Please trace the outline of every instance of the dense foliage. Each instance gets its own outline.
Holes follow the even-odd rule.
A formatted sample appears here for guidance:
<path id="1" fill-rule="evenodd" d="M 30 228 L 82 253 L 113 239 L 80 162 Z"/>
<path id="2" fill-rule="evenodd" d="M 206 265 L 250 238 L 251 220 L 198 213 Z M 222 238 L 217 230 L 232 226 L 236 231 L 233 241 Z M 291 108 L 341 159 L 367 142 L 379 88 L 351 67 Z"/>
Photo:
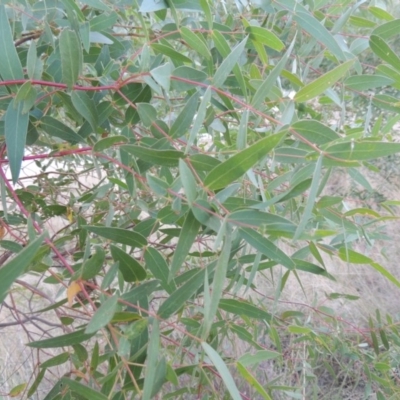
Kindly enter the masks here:
<path id="1" fill-rule="evenodd" d="M 350 338 L 348 344 L 328 330 L 314 328 L 302 310 L 276 307 L 287 282 L 294 275 L 300 287 L 309 274 L 335 279 L 324 263 L 327 258 L 369 266 L 385 276 L 391 288 L 398 290 L 400 282 L 383 266 L 359 251 L 357 246 L 379 238 L 378 223 L 392 216 L 395 202 L 381 201 L 380 211 L 363 206 L 347 210 L 341 197 L 323 193 L 331 174 L 339 167 L 361 186 L 369 186 L 359 167 L 375 169 L 370 160 L 399 153 L 400 144 L 393 141 L 390 131 L 400 118 L 400 60 L 396 47 L 400 34 L 400 22 L 383 3 L 343 0 L 298 1 L 286 0 L 243 2 L 198 0 L 88 1 L 4 1 L 0 7 L 0 144 L 2 263 L 9 259 L 0 269 L 0 301 L 14 309 L 24 327 L 42 316 L 35 331 L 26 330 L 31 348 L 38 349 L 38 362 L 30 380 L 12 388 L 11 395 L 33 396 L 49 378 L 55 387 L 39 397 L 47 399 L 210 398 L 320 398 L 314 374 L 336 348 L 362 363 L 368 391 L 383 397 L 400 393 L 390 373 L 395 362 L 388 349 L 399 337 L 394 324 L 387 333 L 379 316 L 364 338 Z M 325 321 L 320 325 L 340 330 L 334 315 L 327 308 L 314 310 Z M 292 372 L 287 380 L 269 377 L 260 364 Z M 22 286 L 30 293 L 28 310 L 14 300 Z M 371 351 L 359 352 L 358 341 L 370 342 Z M 66 375 L 51 372 L 61 364 Z M 52 234 L 47 233 L 57 220 L 60 225 Z M 26 169 L 30 162 L 35 165 L 35 174 Z M 292 349 L 303 353 L 300 362 Z M 274 291 L 264 290 L 268 281 Z"/>

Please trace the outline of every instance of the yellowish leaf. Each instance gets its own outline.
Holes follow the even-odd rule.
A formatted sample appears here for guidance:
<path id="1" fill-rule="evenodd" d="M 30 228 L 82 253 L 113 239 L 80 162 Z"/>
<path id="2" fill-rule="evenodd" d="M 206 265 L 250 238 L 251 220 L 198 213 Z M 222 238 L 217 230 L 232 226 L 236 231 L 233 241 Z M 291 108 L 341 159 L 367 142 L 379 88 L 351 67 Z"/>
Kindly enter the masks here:
<path id="1" fill-rule="evenodd" d="M 68 206 L 67 209 L 66 215 L 69 222 L 72 223 L 73 221 L 73 210 L 72 208 Z"/>
<path id="2" fill-rule="evenodd" d="M 10 391 L 9 396 L 12 397 L 16 397 L 20 395 L 25 389 L 27 385 L 27 383 L 23 383 L 16 386 Z"/>
<path id="3" fill-rule="evenodd" d="M 73 281 L 69 286 L 67 289 L 67 297 L 69 306 L 72 306 L 73 301 L 76 295 L 80 292 L 81 292 L 81 286 L 77 281 Z"/>
<path id="4" fill-rule="evenodd" d="M 0 225 L 0 240 L 3 239 L 6 233 L 6 231 L 3 225 Z"/>

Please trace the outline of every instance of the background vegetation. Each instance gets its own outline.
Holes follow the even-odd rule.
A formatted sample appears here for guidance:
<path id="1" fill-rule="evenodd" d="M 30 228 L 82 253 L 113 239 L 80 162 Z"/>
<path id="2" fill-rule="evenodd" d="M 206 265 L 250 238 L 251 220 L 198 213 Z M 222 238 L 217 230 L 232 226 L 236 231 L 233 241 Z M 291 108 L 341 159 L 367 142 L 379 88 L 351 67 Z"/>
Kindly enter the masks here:
<path id="1" fill-rule="evenodd" d="M 0 5 L 0 135 L 1 242 L 0 297 L 4 329 L 16 326 L 27 347 L 26 358 L 4 351 L 0 396 L 46 399 L 231 399 L 288 399 L 399 398 L 398 374 L 400 338 L 396 316 L 369 309 L 364 319 L 307 294 L 307 282 L 336 281 L 335 264 L 374 271 L 385 279 L 386 291 L 399 291 L 399 279 L 375 250 L 388 236 L 384 225 L 395 219 L 398 202 L 374 191 L 367 177 L 389 165 L 375 160 L 382 157 L 395 157 L 400 150 L 394 130 L 400 118 L 400 59 L 398 55 L 400 24 L 392 4 L 372 1 L 330 0 L 223 1 L 191 0 L 98 1 L 46 0 L 37 2 L 9 1 Z M 326 291 L 325 300 L 355 301 L 356 295 L 344 292 Z M 368 196 L 354 196 L 351 203 L 341 189 L 346 181 Z M 304 291 L 306 302 L 284 301 L 286 289 Z"/>

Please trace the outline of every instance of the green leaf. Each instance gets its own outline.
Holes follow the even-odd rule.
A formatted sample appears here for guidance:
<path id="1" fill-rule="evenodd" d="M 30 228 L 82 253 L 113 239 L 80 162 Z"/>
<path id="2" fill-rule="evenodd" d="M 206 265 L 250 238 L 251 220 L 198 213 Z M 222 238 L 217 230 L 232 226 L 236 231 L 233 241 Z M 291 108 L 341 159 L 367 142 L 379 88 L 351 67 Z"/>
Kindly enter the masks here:
<path id="1" fill-rule="evenodd" d="M 328 147 L 325 153 L 327 156 L 324 161 L 324 165 L 329 165 L 334 164 L 335 160 L 328 158 L 330 157 L 346 161 L 366 161 L 395 154 L 400 152 L 400 143 L 375 142 L 367 141 L 363 141 L 361 142 L 348 142 L 335 144 Z"/>
<path id="2" fill-rule="evenodd" d="M 220 375 L 225 384 L 225 385 L 231 396 L 232 400 L 242 400 L 242 397 L 228 368 L 218 353 L 206 342 L 201 342 L 202 346 L 208 356 Z"/>
<path id="3" fill-rule="evenodd" d="M 98 126 L 98 116 L 95 103 L 85 92 L 81 91 L 73 91 L 71 95 L 71 100 L 78 113 L 84 117 L 90 124 L 93 130 L 93 132 L 97 132 Z"/>
<path id="4" fill-rule="evenodd" d="M 379 26 L 373 30 L 372 35 L 376 35 L 385 40 L 389 39 L 396 35 L 400 35 L 400 19 L 396 19 L 386 23 Z"/>
<path id="5" fill-rule="evenodd" d="M 267 77 L 259 87 L 251 100 L 251 104 L 254 108 L 259 109 L 259 108 L 266 97 L 268 97 L 274 86 L 276 81 L 280 75 L 286 64 L 292 52 L 296 40 L 296 36 L 290 45 L 288 49 L 280 60 L 272 70 Z"/>
<path id="6" fill-rule="evenodd" d="M 310 100 L 315 97 L 322 93 L 329 88 L 330 88 L 347 73 L 354 63 L 354 60 L 349 60 L 321 76 L 312 82 L 308 84 L 299 90 L 295 95 L 294 100 L 298 102 L 304 102 Z"/>
<path id="7" fill-rule="evenodd" d="M 264 212 L 252 209 L 233 211 L 229 216 L 228 221 L 240 226 L 248 226 L 257 227 L 262 226 L 264 231 L 271 235 L 282 236 L 290 238 L 295 234 L 296 226 L 293 222 L 278 215 Z"/>
<path id="8" fill-rule="evenodd" d="M 148 347 L 148 353 L 145 373 L 142 400 L 149 400 L 152 398 L 153 386 L 155 385 L 156 377 L 157 362 L 160 348 L 160 335 L 159 324 L 158 320 L 154 317 L 152 325 L 152 330 Z"/>
<path id="9" fill-rule="evenodd" d="M 14 106 L 17 107 L 17 106 L 21 101 L 23 104 L 22 114 L 24 114 L 28 113 L 33 106 L 36 100 L 37 96 L 36 90 L 35 89 L 32 85 L 30 81 L 26 81 L 20 88 L 14 100 Z"/>
<path id="10" fill-rule="evenodd" d="M 337 42 L 330 32 L 308 11 L 302 6 L 296 3 L 294 11 L 293 20 L 298 23 L 299 26 L 310 34 L 312 38 L 317 38 L 318 41 L 322 43 L 340 60 L 345 60 L 344 54 L 342 50 Z"/>
<path id="11" fill-rule="evenodd" d="M 205 154 L 194 154 L 189 157 L 189 160 L 191 164 L 196 171 L 206 171 L 206 172 L 210 171 L 218 165 L 222 163 L 221 162 L 215 158 Z"/>
<path id="12" fill-rule="evenodd" d="M 200 224 L 191 211 L 189 211 L 187 215 L 184 223 L 181 230 L 176 248 L 173 257 L 171 264 L 169 277 L 169 281 L 173 278 L 176 273 L 181 267 L 195 240 L 201 225 Z"/>
<path id="13" fill-rule="evenodd" d="M 240 228 L 240 233 L 244 240 L 257 250 L 268 257 L 270 260 L 275 261 L 279 263 L 289 269 L 294 269 L 295 265 L 294 261 L 289 257 L 272 242 L 254 230 L 249 228 Z"/>
<path id="14" fill-rule="evenodd" d="M 195 92 L 189 99 L 179 115 L 178 116 L 171 127 L 168 135 L 172 138 L 178 138 L 186 134 L 189 130 L 191 124 L 196 113 L 197 109 L 198 100 L 200 96 L 199 92 Z"/>
<path id="15" fill-rule="evenodd" d="M 315 120 L 303 120 L 294 123 L 291 128 L 299 134 L 305 139 L 311 143 L 318 145 L 325 144 L 341 138 L 337 133 L 325 125 Z"/>
<path id="16" fill-rule="evenodd" d="M 151 43 L 151 48 L 157 52 L 158 52 L 167 56 L 173 61 L 177 62 L 192 63 L 192 60 L 181 53 L 175 50 L 171 47 L 166 45 L 157 43 L 153 43 L 152 45 Z"/>
<path id="17" fill-rule="evenodd" d="M 238 44 L 233 48 L 229 55 L 226 56 L 221 64 L 216 71 L 213 77 L 213 85 L 216 87 L 221 87 L 224 83 L 241 56 L 245 48 L 247 41 L 247 36 Z"/>
<path id="18" fill-rule="evenodd" d="M 223 289 L 226 283 L 226 277 L 232 242 L 230 227 L 227 227 L 225 231 L 225 237 L 221 252 L 218 258 L 212 285 L 212 292 L 210 301 L 208 307 L 204 306 L 204 320 L 202 326 L 201 338 L 205 340 L 209 335 L 215 316 L 217 312 L 219 303 L 223 293 Z"/>
<path id="19" fill-rule="evenodd" d="M 10 261 L 8 262 L 0 268 L 0 304 L 3 302 L 8 293 L 8 291 L 11 286 L 15 281 L 28 267 L 31 262 L 38 251 L 46 235 L 44 234 L 34 240 L 20 252 Z"/>
<path id="20" fill-rule="evenodd" d="M 280 51 L 284 49 L 284 43 L 273 33 L 265 28 L 257 26 L 248 26 L 245 32 L 250 34 L 250 39 L 256 42 L 258 42 L 271 48 L 276 51 Z"/>
<path id="21" fill-rule="evenodd" d="M 171 77 L 173 80 L 172 88 L 178 91 L 186 91 L 195 88 L 197 83 L 204 83 L 208 78 L 207 74 L 200 70 L 196 69 L 186 66 L 182 66 L 175 69 Z"/>
<path id="22" fill-rule="evenodd" d="M 379 87 L 386 86 L 390 85 L 395 82 L 395 80 L 384 76 L 363 74 L 363 75 L 352 76 L 348 78 L 344 81 L 345 86 L 351 89 L 360 91 L 367 90 Z"/>
<path id="23" fill-rule="evenodd" d="M 176 290 L 176 286 L 173 280 L 170 283 L 168 280 L 169 273 L 169 269 L 167 264 L 163 256 L 155 248 L 151 247 L 147 247 L 144 256 L 147 270 L 148 268 L 156 279 L 160 280 L 160 284 L 165 291 L 170 294 Z"/>
<path id="24" fill-rule="evenodd" d="M 248 383 L 266 400 L 272 400 L 272 399 L 261 384 L 257 380 L 239 361 L 236 365 L 239 372 Z"/>
<path id="25" fill-rule="evenodd" d="M 7 153 L 9 161 L 13 183 L 15 184 L 19 177 L 25 147 L 29 118 L 29 114 L 23 113 L 24 103 L 20 101 L 16 106 L 15 100 L 11 100 L 8 106 L 5 116 L 5 136 L 7 148 Z"/>
<path id="26" fill-rule="evenodd" d="M 269 360 L 275 359 L 281 357 L 281 354 L 277 352 L 273 351 L 265 350 L 262 350 L 258 351 L 254 354 L 246 353 L 239 358 L 238 361 L 240 363 L 245 367 L 251 365 L 260 363 L 264 361 Z"/>
<path id="27" fill-rule="evenodd" d="M 29 389 L 27 393 L 27 398 L 31 398 L 36 392 L 40 384 L 44 377 L 46 372 L 46 368 L 44 368 L 40 370 L 39 375 L 38 373 L 34 381 Z"/>
<path id="28" fill-rule="evenodd" d="M 95 333 L 87 334 L 85 333 L 83 328 L 74 332 L 66 334 L 56 337 L 48 339 L 32 342 L 27 344 L 27 346 L 35 348 L 55 348 L 59 347 L 72 346 L 86 341 L 92 337 Z"/>
<path id="29" fill-rule="evenodd" d="M 194 122 L 190 131 L 189 137 L 186 148 L 185 153 L 187 153 L 193 144 L 200 129 L 204 122 L 204 121 L 211 97 L 211 87 L 209 86 L 204 94 L 197 112 Z"/>
<path id="30" fill-rule="evenodd" d="M 70 357 L 70 353 L 69 352 L 65 352 L 51 358 L 40 364 L 40 368 L 47 368 L 55 366 L 61 365 L 68 361 Z"/>
<path id="31" fill-rule="evenodd" d="M 40 121 L 40 126 L 45 132 L 51 136 L 54 136 L 71 143 L 77 143 L 85 141 L 80 135 L 76 133 L 70 128 L 61 122 L 54 118 L 49 116 L 44 116 Z"/>
<path id="32" fill-rule="evenodd" d="M 258 307 L 257 307 L 252 304 L 248 302 L 243 300 L 227 299 L 221 299 L 219 303 L 219 308 L 230 313 L 240 316 L 245 316 L 251 318 L 269 321 L 271 320 L 271 315 L 267 312 Z"/>
<path id="33" fill-rule="evenodd" d="M 101 305 L 97 310 L 91 319 L 85 330 L 85 334 L 93 334 L 107 325 L 112 319 L 117 309 L 118 301 L 118 297 L 119 296 L 115 295 L 108 298 Z"/>
<path id="34" fill-rule="evenodd" d="M 379 7 L 372 6 L 368 6 L 368 11 L 376 17 L 384 20 L 391 21 L 395 18 L 393 16 L 383 9 Z"/>
<path id="35" fill-rule="evenodd" d="M 313 175 L 312 181 L 308 196 L 307 203 L 304 209 L 303 215 L 301 217 L 299 225 L 297 227 L 293 240 L 297 240 L 302 233 L 305 229 L 309 221 L 312 216 L 312 213 L 318 191 L 320 180 L 323 159 L 325 159 L 322 152 L 317 161 Z"/>
<path id="36" fill-rule="evenodd" d="M 171 74 L 173 67 L 171 63 L 166 63 L 162 65 L 155 68 L 150 71 L 150 73 L 153 78 L 164 90 L 169 91 L 170 89 L 170 82 Z"/>
<path id="37" fill-rule="evenodd" d="M 145 127 L 150 127 L 157 118 L 157 113 L 155 109 L 151 104 L 145 103 L 138 103 L 136 104 L 138 113 L 139 113 L 140 119 Z"/>
<path id="38" fill-rule="evenodd" d="M 185 303 L 189 299 L 190 299 L 203 284 L 204 283 L 205 269 L 201 269 L 201 270 L 197 272 L 191 277 L 181 286 L 174 291 L 161 305 L 158 311 L 158 316 L 163 319 L 167 319 L 181 308 Z"/>
<path id="39" fill-rule="evenodd" d="M 395 69 L 400 70 L 400 58 L 390 47 L 382 37 L 375 35 L 370 36 L 369 44 L 372 51 L 379 57 L 394 67 Z"/>
<path id="40" fill-rule="evenodd" d="M 61 60 L 62 78 L 67 85 L 70 90 L 78 79 L 81 72 L 83 63 L 82 56 L 82 52 L 81 43 L 75 31 L 64 29 L 61 33 L 59 39 L 59 44 Z"/>
<path id="41" fill-rule="evenodd" d="M 168 167 L 173 167 L 178 166 L 179 159 L 184 157 L 184 153 L 180 151 L 174 150 L 161 150 L 134 145 L 124 145 L 120 147 L 120 148 L 132 154 L 142 160 L 149 163 Z"/>
<path id="42" fill-rule="evenodd" d="M 23 79 L 24 75 L 21 63 L 16 49 L 14 43 L 13 36 L 9 22 L 6 9 L 4 3 L 0 7 L 0 46 L 1 50 L 0 65 L 0 74 L 3 81 L 12 80 Z"/>
<path id="43" fill-rule="evenodd" d="M 105 259 L 105 253 L 101 246 L 96 246 L 95 253 L 82 265 L 81 279 L 88 280 L 94 278 L 101 270 L 104 265 Z"/>
<path id="44" fill-rule="evenodd" d="M 197 196 L 197 184 L 192 172 L 185 162 L 181 158 L 179 161 L 179 167 L 180 177 L 189 206 L 192 207 L 195 200 Z"/>
<path id="45" fill-rule="evenodd" d="M 119 248 L 113 245 L 110 246 L 112 256 L 115 261 L 119 263 L 119 268 L 126 282 L 135 282 L 144 280 L 147 276 L 146 272 L 139 262 L 128 254 Z"/>
<path id="46" fill-rule="evenodd" d="M 349 249 L 345 247 L 341 247 L 339 250 L 339 257 L 344 261 L 349 262 L 355 264 L 369 264 L 373 263 L 373 260 L 366 256 L 353 250 Z"/>
<path id="47" fill-rule="evenodd" d="M 207 59 L 211 59 L 212 57 L 210 52 L 208 48 L 205 43 L 201 40 L 199 36 L 191 30 L 183 26 L 180 30 L 182 38 L 187 44 L 190 47 L 201 55 Z"/>
<path id="48" fill-rule="evenodd" d="M 73 392 L 79 395 L 83 398 L 89 400 L 106 400 L 109 398 L 108 397 L 101 393 L 93 389 L 88 386 L 71 379 L 64 377 L 60 380 L 60 383 L 62 383 L 62 387 L 65 388 L 69 388 Z"/>
<path id="49" fill-rule="evenodd" d="M 222 57 L 226 59 L 231 52 L 230 46 L 222 34 L 217 30 L 213 30 L 212 35 L 215 45 Z M 238 64 L 233 66 L 233 71 L 241 89 L 243 95 L 246 95 L 247 92 L 246 83 L 244 79 L 242 71 Z"/>
<path id="50" fill-rule="evenodd" d="M 125 244 L 132 247 L 142 247 L 147 244 L 147 240 L 140 234 L 130 230 L 118 228 L 98 226 L 89 226 L 85 225 L 80 227 L 89 231 L 110 240 L 118 243 Z"/>
<path id="51" fill-rule="evenodd" d="M 93 147 L 93 151 L 98 152 L 104 151 L 105 150 L 117 144 L 124 143 L 128 142 L 128 138 L 124 136 L 120 135 L 115 135 L 117 136 L 110 136 L 102 139 L 96 142 Z"/>
<path id="52" fill-rule="evenodd" d="M 214 190 L 223 188 L 242 176 L 252 167 L 261 160 L 273 149 L 277 146 L 286 135 L 287 132 L 282 132 L 267 137 L 255 143 L 246 149 L 239 152 L 214 168 L 205 178 L 204 183 L 210 190 Z"/>

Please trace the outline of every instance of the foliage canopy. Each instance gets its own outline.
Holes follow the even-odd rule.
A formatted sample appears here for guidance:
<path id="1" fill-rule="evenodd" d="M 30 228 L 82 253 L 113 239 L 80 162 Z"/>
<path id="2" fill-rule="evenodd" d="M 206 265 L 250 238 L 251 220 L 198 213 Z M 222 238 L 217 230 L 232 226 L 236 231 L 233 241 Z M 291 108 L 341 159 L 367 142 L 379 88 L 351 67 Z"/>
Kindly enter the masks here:
<path id="1" fill-rule="evenodd" d="M 348 212 L 341 197 L 324 195 L 325 187 L 335 168 L 345 168 L 360 186 L 368 186 L 358 167 L 375 168 L 369 161 L 400 152 L 400 143 L 393 142 L 389 131 L 400 118 L 400 60 L 395 47 L 400 35 L 400 20 L 372 2 L 287 0 L 240 2 L 197 0 L 185 1 L 103 1 L 10 1 L 0 5 L 0 113 L 0 167 L 3 232 L 10 234 L 0 242 L 10 260 L 0 270 L 0 297 L 2 301 L 21 274 L 43 277 L 34 296 L 44 296 L 51 304 L 34 310 L 40 315 L 51 310 L 60 325 L 58 331 L 44 329 L 42 337 L 34 337 L 27 345 L 37 349 L 64 348 L 62 352 L 40 363 L 31 382 L 13 391 L 32 396 L 51 367 L 65 364 L 70 374 L 60 378 L 44 398 L 114 399 L 193 396 L 200 390 L 209 398 L 260 398 L 270 399 L 282 392 L 294 396 L 302 392 L 300 387 L 258 382 L 253 367 L 266 360 L 284 361 L 280 332 L 290 332 L 307 342 L 318 335 L 303 324 L 304 314 L 297 310 L 282 314 L 275 306 L 290 276 L 301 282 L 304 273 L 335 279 L 323 262 L 328 257 L 371 266 L 400 288 L 400 282 L 382 266 L 357 250 L 358 240 L 367 243 L 379 237 L 378 224 L 393 213 L 389 203 L 380 203 L 386 214 L 361 206 Z M 57 216 L 64 218 L 64 225 L 52 235 L 42 234 Z M 271 300 L 263 294 L 262 284 L 269 278 L 275 283 Z M 245 350 L 236 359 L 227 343 L 241 343 Z M 32 160 L 41 173 L 27 176 L 24 165 Z M 57 286 L 58 299 L 41 294 L 51 285 Z M 264 345 L 261 337 L 268 337 L 274 351 Z M 226 388 L 215 388 L 214 381 L 222 381 Z M 236 382 L 247 382 L 251 395 L 247 397 L 245 385 Z"/>

